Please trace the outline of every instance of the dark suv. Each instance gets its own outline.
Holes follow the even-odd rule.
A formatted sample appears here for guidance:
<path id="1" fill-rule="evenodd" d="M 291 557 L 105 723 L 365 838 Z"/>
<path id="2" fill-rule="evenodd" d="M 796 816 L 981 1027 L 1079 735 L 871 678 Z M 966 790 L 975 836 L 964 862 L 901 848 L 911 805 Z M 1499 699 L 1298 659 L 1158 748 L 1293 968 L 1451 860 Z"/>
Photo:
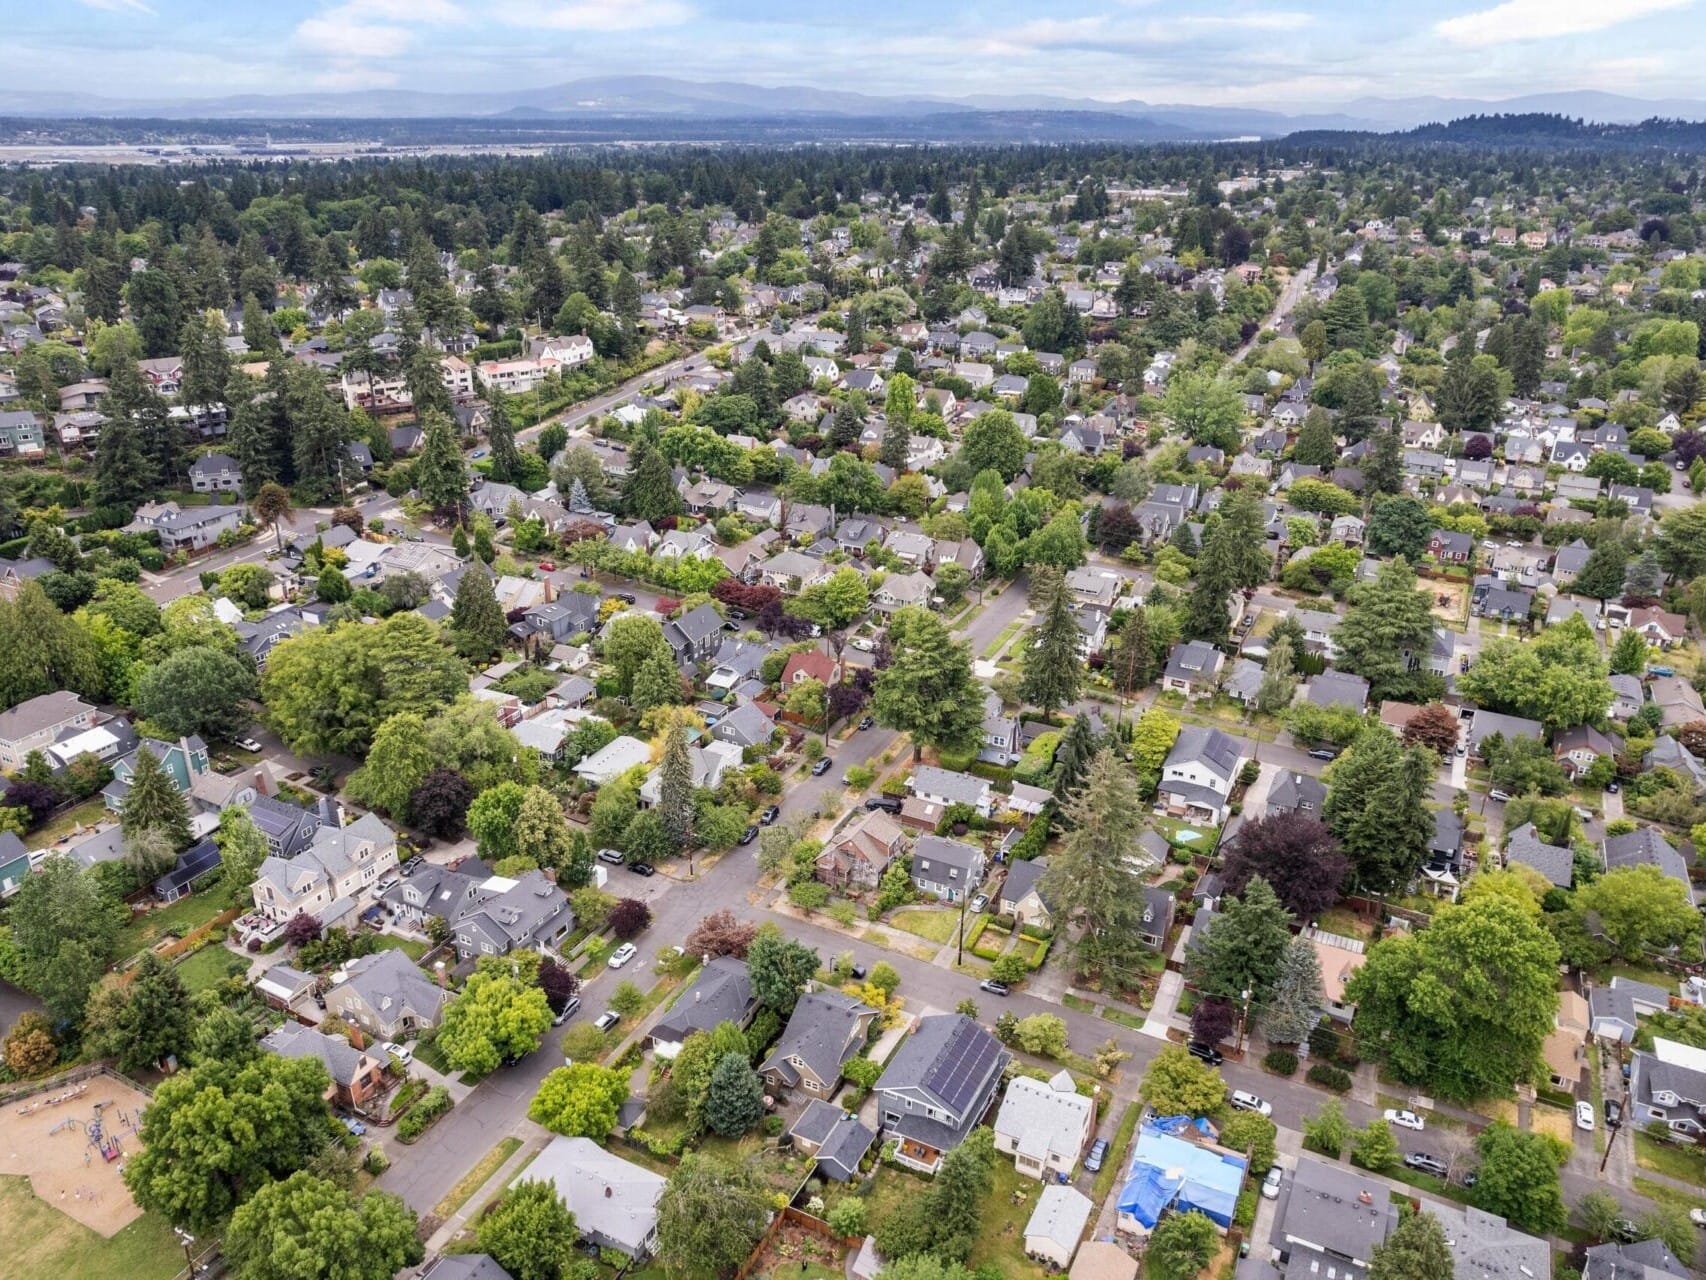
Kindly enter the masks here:
<path id="1" fill-rule="evenodd" d="M 1191 1040 L 1187 1046 L 1188 1052 L 1212 1066 L 1219 1066 L 1224 1060 L 1224 1056 L 1216 1047 L 1197 1040 Z"/>

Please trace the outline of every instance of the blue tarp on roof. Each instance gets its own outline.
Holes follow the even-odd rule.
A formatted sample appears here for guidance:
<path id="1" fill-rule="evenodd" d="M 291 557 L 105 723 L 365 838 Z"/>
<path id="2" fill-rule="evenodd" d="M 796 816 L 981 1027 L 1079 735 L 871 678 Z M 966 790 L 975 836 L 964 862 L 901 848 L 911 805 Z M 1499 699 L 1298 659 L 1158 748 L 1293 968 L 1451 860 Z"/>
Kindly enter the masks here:
<path id="1" fill-rule="evenodd" d="M 1128 1178 L 1118 1200 L 1118 1208 L 1147 1229 L 1152 1229 L 1166 1210 L 1202 1212 L 1224 1229 L 1230 1226 L 1246 1166 L 1243 1159 L 1206 1148 L 1174 1135 L 1193 1126 L 1188 1117 L 1172 1117 L 1143 1124 L 1132 1158 Z"/>

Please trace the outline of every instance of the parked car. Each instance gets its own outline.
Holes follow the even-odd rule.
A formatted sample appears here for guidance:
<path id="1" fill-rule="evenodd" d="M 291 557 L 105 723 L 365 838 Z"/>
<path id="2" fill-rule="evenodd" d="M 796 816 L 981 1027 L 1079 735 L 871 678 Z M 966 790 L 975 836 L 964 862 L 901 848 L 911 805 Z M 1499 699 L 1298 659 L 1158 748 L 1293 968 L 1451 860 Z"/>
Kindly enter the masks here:
<path id="1" fill-rule="evenodd" d="M 252 737 L 246 736 L 233 739 L 233 745 L 242 750 L 253 753 L 260 753 L 263 749 L 262 743 Z"/>
<path id="2" fill-rule="evenodd" d="M 610 969 L 620 969 L 636 957 L 637 949 L 633 943 L 622 943 L 611 955 L 607 963 Z"/>
<path id="3" fill-rule="evenodd" d="M 560 1026 L 576 1013 L 583 1006 L 579 996 L 571 996 L 565 1001 L 561 1010 L 557 1012 L 553 1019 L 553 1026 Z"/>
<path id="4" fill-rule="evenodd" d="M 1224 1060 L 1224 1056 L 1216 1047 L 1197 1040 L 1190 1040 L 1187 1045 L 1187 1052 L 1212 1066 L 1219 1066 Z"/>
<path id="5" fill-rule="evenodd" d="M 413 1057 L 412 1047 L 406 1043 L 396 1042 L 386 1042 L 381 1045 L 381 1052 L 399 1062 L 406 1067 L 412 1063 Z"/>
<path id="6" fill-rule="evenodd" d="M 868 971 L 866 966 L 859 962 L 855 962 L 849 966 L 849 972 L 854 979 L 862 981 L 867 977 Z"/>
<path id="7" fill-rule="evenodd" d="M 743 832 L 738 842 L 742 846 L 749 845 L 757 838 L 759 828 L 755 825 L 749 825 Z"/>
<path id="8" fill-rule="evenodd" d="M 833 766 L 833 759 L 825 755 L 815 762 L 810 771 L 813 776 L 821 776 L 827 773 Z"/>
<path id="9" fill-rule="evenodd" d="M 366 1136 L 367 1126 L 360 1120 L 352 1117 L 341 1118 L 341 1123 L 351 1135 L 358 1137 Z"/>
<path id="10" fill-rule="evenodd" d="M 1261 1197 L 1272 1200 L 1277 1199 L 1283 1181 L 1283 1172 L 1279 1164 L 1271 1165 L 1261 1188 Z"/>
<path id="11" fill-rule="evenodd" d="M 760 826 L 768 826 L 773 824 L 779 816 L 779 807 L 773 804 L 766 807 L 761 813 L 759 819 Z"/>
<path id="12" fill-rule="evenodd" d="M 863 652 L 874 652 L 876 645 L 873 639 L 865 637 L 855 637 L 849 642 L 850 646 L 856 650 Z"/>
<path id="13" fill-rule="evenodd" d="M 1692 1224 L 1698 1227 L 1706 1227 L 1706 1208 L 1695 1207 L 1690 1209 L 1689 1214 L 1689 1218 Z"/>
<path id="14" fill-rule="evenodd" d="M 1615 1128 L 1621 1124 L 1622 1114 L 1622 1108 L 1620 1100 L 1613 1098 L 1606 1098 L 1603 1107 L 1605 1122 L 1608 1127 Z"/>
<path id="15" fill-rule="evenodd" d="M 1577 1101 L 1575 1108 L 1575 1121 L 1578 1128 L 1585 1131 L 1592 1132 L 1595 1128 L 1595 1115 L 1590 1101 Z"/>
<path id="16" fill-rule="evenodd" d="M 1313 749 L 1308 752 L 1309 757 L 1320 760 L 1327 761 L 1332 761 L 1337 758 L 1338 752 L 1334 750 L 1322 748 Z"/>
<path id="17" fill-rule="evenodd" d="M 1574 812 L 1578 818 L 1585 822 L 1593 820 L 1595 816 L 1591 809 L 1581 806 L 1574 806 Z"/>
<path id="18" fill-rule="evenodd" d="M 614 865 L 621 865 L 624 861 L 624 856 L 622 852 L 611 848 L 603 848 L 598 850 L 596 856 L 599 861 Z"/>
<path id="19" fill-rule="evenodd" d="M 1512 798 L 1511 794 L 1499 788 L 1494 788 L 1489 790 L 1488 794 L 1490 799 L 1500 802 L 1509 802 Z"/>
<path id="20" fill-rule="evenodd" d="M 1614 780 L 1606 784 L 1605 791 L 1610 794 L 1618 794 L 1620 791 L 1620 784 Z"/>
<path id="21" fill-rule="evenodd" d="M 1386 1109 L 1383 1113 L 1383 1117 L 1386 1122 L 1404 1128 L 1419 1132 L 1424 1131 L 1425 1123 L 1421 1117 L 1412 1111 L 1405 1109 Z"/>
<path id="22" fill-rule="evenodd" d="M 653 876 L 655 873 L 655 869 L 651 864 L 644 862 L 637 862 L 628 865 L 628 870 L 634 874 L 644 878 Z"/>
<path id="23" fill-rule="evenodd" d="M 899 813 L 903 807 L 903 801 L 898 797 L 879 795 L 868 798 L 864 803 L 864 807 L 868 810 L 882 810 L 893 813 Z"/>
<path id="24" fill-rule="evenodd" d="M 979 984 L 981 990 L 988 993 L 1004 997 L 1009 994 L 1010 988 L 1004 983 L 991 979 L 986 979 Z"/>
<path id="25" fill-rule="evenodd" d="M 981 913 L 987 908 L 989 900 L 987 895 L 981 893 L 973 897 L 969 905 L 969 911 L 973 913 Z"/>
<path id="26" fill-rule="evenodd" d="M 621 1015 L 613 1010 L 607 1010 L 593 1024 L 598 1031 L 607 1032 L 619 1023 Z"/>
<path id="27" fill-rule="evenodd" d="M 870 715 L 864 715 L 857 724 L 860 731 L 867 730 L 875 726 L 875 722 L 874 717 Z"/>
<path id="28" fill-rule="evenodd" d="M 1092 1145 L 1085 1159 L 1084 1166 L 1088 1172 L 1098 1172 L 1102 1167 L 1110 1145 L 1106 1139 L 1097 1139 Z"/>
<path id="29" fill-rule="evenodd" d="M 1444 1162 L 1427 1153 L 1412 1153 L 1404 1155 L 1402 1163 L 1405 1167 L 1441 1178 L 1446 1177 L 1448 1170 Z"/>
<path id="30" fill-rule="evenodd" d="M 1265 1117 L 1271 1116 L 1273 1110 L 1271 1103 L 1251 1093 L 1241 1090 L 1234 1090 L 1230 1097 L 1231 1106 L 1237 1110 L 1250 1111 L 1255 1112 Z"/>

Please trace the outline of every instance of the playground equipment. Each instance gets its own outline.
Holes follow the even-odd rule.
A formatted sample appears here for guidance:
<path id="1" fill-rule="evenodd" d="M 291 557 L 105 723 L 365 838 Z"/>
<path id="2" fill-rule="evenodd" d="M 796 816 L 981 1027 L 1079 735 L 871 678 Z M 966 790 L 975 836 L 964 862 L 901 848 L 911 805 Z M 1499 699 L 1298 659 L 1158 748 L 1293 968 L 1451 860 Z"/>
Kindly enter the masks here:
<path id="1" fill-rule="evenodd" d="M 102 1109 L 112 1104 L 109 1102 L 96 1104 L 94 1118 L 87 1123 L 87 1130 L 90 1146 L 99 1151 L 103 1159 L 109 1163 L 122 1157 L 123 1149 L 118 1137 L 108 1134 L 105 1130 L 101 1114 Z"/>

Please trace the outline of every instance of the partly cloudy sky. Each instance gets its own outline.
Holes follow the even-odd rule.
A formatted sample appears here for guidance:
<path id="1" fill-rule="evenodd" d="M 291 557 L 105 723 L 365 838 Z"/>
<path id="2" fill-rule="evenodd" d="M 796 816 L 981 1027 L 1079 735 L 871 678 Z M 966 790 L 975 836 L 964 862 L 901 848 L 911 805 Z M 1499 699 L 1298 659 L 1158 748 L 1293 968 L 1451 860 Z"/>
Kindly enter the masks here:
<path id="1" fill-rule="evenodd" d="M 1011 0 L 342 0 L 57 0 L 29 5 L 6 4 L 7 88 L 141 98 L 385 88 L 481 92 L 545 86 L 583 77 L 641 73 L 894 94 L 1034 94 L 1172 102 L 1298 107 L 1377 97 L 1438 95 L 1495 99 L 1558 90 L 1595 89 L 1644 97 L 1699 96 L 1699 53 L 1706 45 L 1706 0 L 1066 0 L 1040 4 Z"/>

